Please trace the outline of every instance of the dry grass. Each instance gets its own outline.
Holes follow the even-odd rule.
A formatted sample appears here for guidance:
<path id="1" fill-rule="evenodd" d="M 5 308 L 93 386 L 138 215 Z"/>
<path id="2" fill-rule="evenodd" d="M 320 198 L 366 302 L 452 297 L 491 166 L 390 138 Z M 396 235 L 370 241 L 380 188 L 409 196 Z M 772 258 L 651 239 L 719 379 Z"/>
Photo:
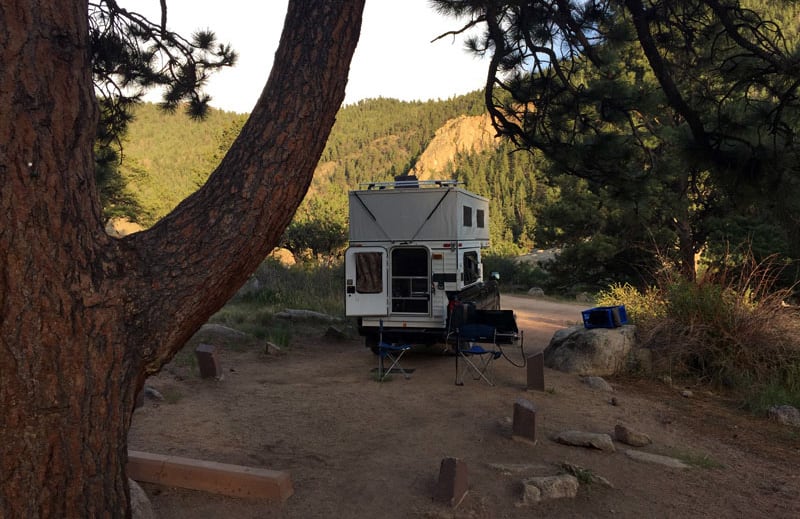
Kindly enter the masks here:
<path id="1" fill-rule="evenodd" d="M 654 352 L 656 372 L 676 376 L 691 377 L 701 382 L 729 388 L 741 394 L 750 407 L 760 410 L 769 405 L 783 403 L 800 403 L 800 311 L 784 304 L 792 290 L 776 286 L 781 267 L 770 259 L 762 262 L 748 261 L 738 267 L 709 272 L 698 281 L 689 281 L 673 276 L 663 276 L 657 287 L 641 293 L 628 286 L 617 286 L 600 295 L 601 304 L 625 304 L 629 315 L 637 325 L 641 344 Z"/>

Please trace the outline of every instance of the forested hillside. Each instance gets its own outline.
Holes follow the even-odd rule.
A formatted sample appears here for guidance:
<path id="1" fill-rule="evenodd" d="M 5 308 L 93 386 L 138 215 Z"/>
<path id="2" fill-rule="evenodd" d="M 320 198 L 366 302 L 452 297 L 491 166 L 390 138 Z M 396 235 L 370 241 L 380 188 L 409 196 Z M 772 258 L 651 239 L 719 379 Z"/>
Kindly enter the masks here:
<path id="1" fill-rule="evenodd" d="M 786 284 L 798 278 L 796 260 L 800 255 L 800 191 L 793 145 L 780 152 L 768 152 L 774 135 L 794 135 L 798 111 L 792 106 L 782 111 L 762 109 L 764 116 L 782 115 L 787 122 L 770 135 L 757 130 L 759 112 L 751 110 L 751 119 L 732 121 L 737 109 L 718 119 L 745 138 L 758 137 L 751 175 L 732 175 L 741 161 L 729 160 L 724 168 L 712 167 L 687 144 L 683 118 L 662 116 L 669 109 L 644 59 L 626 42 L 616 51 L 610 46 L 598 50 L 611 53 L 608 70 L 576 73 L 583 112 L 577 117 L 567 112 L 550 114 L 547 123 L 559 128 L 547 158 L 532 145 L 512 144 L 507 140 L 486 138 L 487 132 L 476 126 L 487 113 L 482 92 L 431 102 L 404 102 L 392 99 L 371 99 L 341 108 L 306 198 L 281 243 L 299 257 L 335 258 L 346 245 L 347 191 L 364 182 L 387 180 L 410 171 L 424 177 L 457 178 L 469 189 L 491 199 L 491 254 L 511 256 L 537 248 L 557 248 L 562 251 L 557 262 L 549 267 L 548 281 L 553 289 L 597 288 L 618 280 L 644 286 L 665 263 L 682 264 L 688 272 L 752 256 L 756 261 L 773 256 L 786 265 Z M 205 122 L 192 121 L 182 114 L 164 115 L 153 105 L 142 105 L 125 139 L 122 171 L 129 190 L 143 206 L 136 216 L 145 226 L 153 223 L 205 180 L 238 133 L 245 117 L 213 110 Z M 785 46 L 784 55 L 795 53 L 800 5 L 746 2 L 778 25 L 764 24 L 764 30 Z M 674 78 L 699 98 L 737 69 L 731 65 L 739 56 L 725 58 L 719 68 L 696 74 L 693 68 Z M 703 121 L 719 117 L 713 104 L 697 102 Z M 701 57 L 709 50 L 700 45 L 692 52 Z M 754 99 L 762 95 L 755 87 L 749 95 Z M 754 101 L 743 98 L 742 110 Z M 677 48 L 674 62 L 683 63 Z M 572 130 L 590 129 L 584 136 Z M 628 110 L 625 118 L 614 110 Z M 542 136 L 530 134 L 531 143 Z M 632 139 L 628 126 L 636 127 Z"/>
<path id="2" fill-rule="evenodd" d="M 313 249 L 314 253 L 326 254 L 343 245 L 346 228 L 346 192 L 364 182 L 386 180 L 409 172 L 418 162 L 440 128 L 464 122 L 467 116 L 477 116 L 483 113 L 481 92 L 440 101 L 404 102 L 392 99 L 374 99 L 343 107 L 339 114 L 306 200 L 299 211 L 289 245 L 299 253 L 301 249 Z M 213 110 L 205 122 L 192 121 L 181 113 L 165 114 L 152 104 L 144 104 L 138 108 L 125 140 L 122 170 L 130 191 L 137 197 L 143 208 L 138 219 L 147 226 L 163 215 L 200 185 L 238 133 L 245 118 L 240 115 Z M 517 252 L 532 246 L 536 212 L 540 209 L 545 194 L 537 179 L 536 169 L 530 153 L 509 154 L 510 149 L 499 140 L 495 140 L 495 147 L 478 153 L 462 151 L 472 149 L 472 143 L 463 144 L 454 137 L 450 142 L 438 144 L 437 157 L 453 157 L 456 163 L 439 165 L 434 171 L 427 165 L 427 172 L 438 177 L 460 179 L 471 189 L 493 199 L 493 234 L 498 248 Z"/>
<path id="3" fill-rule="evenodd" d="M 143 225 L 148 226 L 171 210 L 178 203 L 201 185 L 216 165 L 219 145 L 225 131 L 233 126 L 240 128 L 246 118 L 242 115 L 211 109 L 207 119 L 203 121 L 192 120 L 181 111 L 172 114 L 163 112 L 154 104 L 147 103 L 137 107 L 135 117 L 123 142 L 121 170 L 130 192 L 137 198 L 143 209 L 137 218 Z"/>

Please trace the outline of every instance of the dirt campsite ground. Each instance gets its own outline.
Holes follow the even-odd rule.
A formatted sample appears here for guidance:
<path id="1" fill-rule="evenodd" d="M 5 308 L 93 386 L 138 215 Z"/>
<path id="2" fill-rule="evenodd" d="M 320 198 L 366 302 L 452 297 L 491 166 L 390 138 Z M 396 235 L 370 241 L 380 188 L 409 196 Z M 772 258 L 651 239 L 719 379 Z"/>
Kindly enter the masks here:
<path id="1" fill-rule="evenodd" d="M 494 366 L 495 387 L 467 378 L 463 387 L 454 385 L 454 357 L 424 353 L 408 354 L 402 365 L 415 369 L 409 380 L 397 375 L 382 384 L 374 381 L 375 356 L 356 339 L 339 341 L 324 338 L 324 325 L 304 333 L 297 332 L 281 354 L 265 354 L 262 347 L 224 347 L 219 356 L 224 374 L 222 380 L 200 379 L 192 366 L 171 365 L 147 382 L 165 397 L 162 401 L 149 399 L 135 413 L 129 439 L 130 449 L 290 472 L 295 493 L 282 504 L 226 497 L 198 491 L 143 484 L 158 517 L 163 519 L 196 518 L 411 518 L 648 517 L 661 518 L 716 517 L 781 518 L 800 517 L 800 431 L 740 411 L 729 401 L 702 388 L 693 388 L 690 399 L 680 393 L 685 389 L 654 381 L 609 378 L 614 393 L 591 389 L 576 376 L 545 369 L 545 391 L 526 391 L 527 371 L 501 358 Z M 525 356 L 543 350 L 556 330 L 578 322 L 582 306 L 504 295 L 502 307 L 515 309 L 525 336 Z M 564 429 L 612 434 L 617 423 L 649 435 L 654 443 L 638 450 L 679 458 L 691 466 L 682 470 L 636 461 L 625 454 L 626 446 L 616 442 L 616 453 L 562 445 L 550 439 Z M 522 481 L 530 477 L 559 474 L 565 461 L 609 481 L 610 485 L 582 484 L 576 497 L 521 506 Z M 469 493 L 456 509 L 433 499 L 442 458 L 462 458 L 468 469 Z M 520 398 L 537 406 L 536 446 L 511 440 L 513 405 Z M 510 349 L 507 355 L 517 363 L 523 358 L 519 350 Z"/>

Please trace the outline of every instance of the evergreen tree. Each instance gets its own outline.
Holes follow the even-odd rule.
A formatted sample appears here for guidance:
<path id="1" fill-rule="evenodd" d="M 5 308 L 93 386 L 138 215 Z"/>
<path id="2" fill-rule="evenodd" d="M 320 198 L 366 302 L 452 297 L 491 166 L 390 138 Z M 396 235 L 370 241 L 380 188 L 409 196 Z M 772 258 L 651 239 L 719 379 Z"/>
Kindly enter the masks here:
<path id="1" fill-rule="evenodd" d="M 792 215 L 783 222 L 798 221 L 796 169 L 799 149 L 796 136 L 800 114 L 799 80 L 800 56 L 795 50 L 799 7 L 793 2 L 740 2 L 728 0 L 685 0 L 674 2 L 631 0 L 592 0 L 576 4 L 556 0 L 525 2 L 435 0 L 440 12 L 468 18 L 458 33 L 480 25 L 486 30 L 467 43 L 474 52 L 492 55 L 485 99 L 497 129 L 520 148 L 542 150 L 551 162 L 551 176 L 562 172 L 583 178 L 616 199 L 635 206 L 644 229 L 671 229 L 664 245 L 675 246 L 675 260 L 689 278 L 694 275 L 694 255 L 707 246 L 713 220 L 752 210 L 773 223 L 778 215 Z M 778 3 L 783 13 L 770 20 Z M 798 254 L 797 245 L 783 253 Z"/>
<path id="2" fill-rule="evenodd" d="M 0 290 L 4 318 L 0 319 L 0 474 L 0 517 L 131 517 L 126 470 L 128 432 L 136 398 L 146 378 L 166 364 L 207 319 L 229 300 L 275 245 L 305 193 L 345 93 L 346 80 L 362 23 L 363 0 L 289 0 L 283 33 L 267 85 L 241 133 L 207 182 L 149 229 L 115 240 L 104 232 L 94 175 L 94 151 L 98 110 L 93 83 L 86 1 L 6 0 L 0 34 L 7 45 L 0 46 L 0 132 L 4 159 L 0 206 Z M 308 117 L 309 105 L 315 105 L 314 117 Z M 291 151 L 276 143 L 292 142 Z"/>
<path id="3" fill-rule="evenodd" d="M 121 141 L 133 116 L 133 110 L 147 90 L 164 86 L 162 109 L 173 112 L 183 105 L 186 114 L 195 119 L 203 119 L 207 114 L 210 97 L 201 91 L 211 73 L 221 68 L 234 65 L 238 56 L 229 46 L 217 43 L 214 33 L 207 30 L 197 31 L 188 39 L 169 30 L 167 24 L 167 3 L 162 1 L 162 15 L 159 25 L 137 13 L 120 7 L 115 0 L 100 0 L 88 2 L 89 40 L 93 78 L 100 109 L 100 120 L 97 126 L 96 177 L 106 218 L 123 215 L 135 220 L 141 218 L 141 203 L 129 189 L 119 169 L 122 157 Z"/>

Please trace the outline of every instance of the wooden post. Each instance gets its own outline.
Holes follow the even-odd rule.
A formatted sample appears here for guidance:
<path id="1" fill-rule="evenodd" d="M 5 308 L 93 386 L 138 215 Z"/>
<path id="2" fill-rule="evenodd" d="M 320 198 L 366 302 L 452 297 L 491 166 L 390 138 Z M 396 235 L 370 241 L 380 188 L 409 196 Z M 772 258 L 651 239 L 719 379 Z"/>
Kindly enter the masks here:
<path id="1" fill-rule="evenodd" d="M 543 353 L 540 353 L 527 357 L 527 389 L 532 390 L 545 391 L 544 378 L 544 372 Z"/>
<path id="2" fill-rule="evenodd" d="M 527 400 L 519 398 L 514 405 L 512 432 L 512 439 L 535 445 L 537 440 L 535 431 L 536 427 L 536 409 L 533 403 Z"/>
<path id="3" fill-rule="evenodd" d="M 469 485 L 468 480 L 468 475 L 466 463 L 462 460 L 457 458 L 444 458 L 441 463 L 435 498 L 439 501 L 448 502 L 451 507 L 457 507 L 467 494 Z"/>
<path id="4" fill-rule="evenodd" d="M 204 491 L 236 497 L 259 498 L 283 502 L 294 493 L 291 478 L 287 472 L 242 466 L 136 451 L 128 451 L 127 476 L 137 481 Z"/>

